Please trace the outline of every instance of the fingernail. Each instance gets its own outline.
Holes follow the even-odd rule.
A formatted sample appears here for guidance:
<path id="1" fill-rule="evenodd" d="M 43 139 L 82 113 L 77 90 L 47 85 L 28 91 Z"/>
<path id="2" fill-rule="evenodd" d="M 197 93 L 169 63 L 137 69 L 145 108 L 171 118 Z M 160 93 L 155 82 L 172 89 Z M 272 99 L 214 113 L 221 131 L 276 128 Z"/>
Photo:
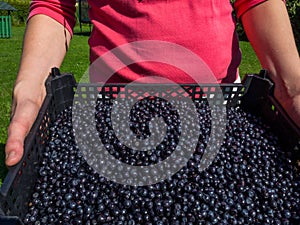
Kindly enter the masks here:
<path id="1" fill-rule="evenodd" d="M 15 154 L 15 151 L 12 151 L 7 154 L 6 155 L 6 160 L 15 156 L 16 152 Z"/>

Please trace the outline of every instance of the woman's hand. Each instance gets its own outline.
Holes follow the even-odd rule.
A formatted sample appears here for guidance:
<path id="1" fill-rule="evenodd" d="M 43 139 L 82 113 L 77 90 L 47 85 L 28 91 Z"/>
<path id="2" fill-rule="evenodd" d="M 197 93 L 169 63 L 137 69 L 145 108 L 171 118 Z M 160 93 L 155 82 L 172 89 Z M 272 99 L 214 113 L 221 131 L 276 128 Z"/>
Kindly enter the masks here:
<path id="1" fill-rule="evenodd" d="M 6 157 L 6 165 L 10 166 L 14 165 L 19 162 L 23 155 L 24 143 L 25 138 L 29 132 L 36 118 L 42 103 L 45 96 L 45 90 L 44 85 L 40 85 L 33 82 L 29 80 L 23 80 L 16 83 L 13 94 L 12 113 L 11 121 L 8 130 L 8 137 L 7 142 L 5 147 Z"/>

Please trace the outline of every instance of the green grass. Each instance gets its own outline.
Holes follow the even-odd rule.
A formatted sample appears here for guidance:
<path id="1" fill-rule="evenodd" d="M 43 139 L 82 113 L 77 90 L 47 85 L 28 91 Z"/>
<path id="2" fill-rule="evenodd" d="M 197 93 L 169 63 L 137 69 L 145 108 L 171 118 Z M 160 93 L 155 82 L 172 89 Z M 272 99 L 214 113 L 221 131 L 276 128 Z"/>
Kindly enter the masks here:
<path id="1" fill-rule="evenodd" d="M 0 39 L 0 116 L 0 125 L 1 123 L 0 132 L 0 185 L 7 172 L 4 162 L 4 149 L 7 136 L 7 128 L 9 123 L 11 100 L 11 95 L 19 64 L 22 47 L 22 40 L 24 31 L 24 27 L 13 27 L 12 31 L 13 35 L 11 39 Z M 87 33 L 80 34 L 79 27 L 75 27 L 75 34 L 72 40 L 71 45 L 63 64 L 61 67 L 61 72 L 72 72 L 75 76 L 76 80 L 78 81 L 87 69 L 89 64 L 89 53 L 87 41 L 88 41 L 88 37 Z M 260 66 L 256 57 L 249 43 L 247 42 L 241 42 L 241 47 L 243 54 L 243 59 L 240 68 L 240 74 L 242 75 L 248 73 L 256 73 L 260 71 Z M 89 27 L 85 26 L 83 31 L 88 32 L 89 31 Z"/>
<path id="2" fill-rule="evenodd" d="M 88 40 L 89 36 L 88 35 L 89 28 L 90 27 L 87 26 L 83 27 L 83 31 L 81 34 L 79 27 L 75 27 L 74 31 L 74 35 L 71 42 L 69 50 L 60 69 L 62 73 L 63 72 L 69 72 L 73 73 L 77 81 L 79 81 L 81 77 L 85 72 L 88 68 L 89 64 L 89 53 Z"/>
<path id="3" fill-rule="evenodd" d="M 260 69 L 261 71 L 261 66 L 249 42 L 244 41 L 240 41 L 240 46 L 242 53 L 242 61 L 239 69 L 241 77 L 242 77 L 246 74 L 255 73 L 259 73 Z"/>

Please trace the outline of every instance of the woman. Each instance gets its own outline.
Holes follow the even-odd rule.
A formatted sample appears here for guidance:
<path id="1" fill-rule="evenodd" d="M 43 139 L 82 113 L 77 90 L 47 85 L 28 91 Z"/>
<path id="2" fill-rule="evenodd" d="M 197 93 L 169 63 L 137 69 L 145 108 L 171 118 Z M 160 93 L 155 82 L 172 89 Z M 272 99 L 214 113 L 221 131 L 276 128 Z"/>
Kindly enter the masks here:
<path id="1" fill-rule="evenodd" d="M 146 40 L 160 40 L 178 44 L 195 53 L 208 65 L 218 82 L 234 82 L 238 77 L 238 67 L 241 57 L 235 32 L 235 21 L 232 15 L 232 7 L 229 0 L 196 1 L 162 0 L 118 0 L 104 1 L 90 0 L 90 18 L 93 24 L 93 30 L 89 42 L 91 50 L 90 59 L 92 63 L 108 51 L 123 44 Z M 30 9 L 30 14 L 24 39 L 23 51 L 19 70 L 13 93 L 12 118 L 8 131 L 8 137 L 6 145 L 6 163 L 9 167 L 15 164 L 21 159 L 23 152 L 23 142 L 34 121 L 45 96 L 44 82 L 51 68 L 60 66 L 67 51 L 72 34 L 72 29 L 75 23 L 75 0 L 51 0 L 45 1 L 33 0 Z M 285 4 L 282 0 L 236 0 L 234 6 L 238 19 L 242 21 L 246 33 L 260 61 L 262 67 L 268 70 L 272 79 L 275 83 L 275 96 L 298 126 L 300 126 L 300 62 Z M 160 71 L 159 75 L 177 82 L 191 82 L 191 78 L 176 68 L 160 64 L 148 62 L 130 66 L 119 71 L 111 80 L 119 82 L 127 82 Z M 91 81 L 99 81 L 100 77 L 94 77 Z"/>

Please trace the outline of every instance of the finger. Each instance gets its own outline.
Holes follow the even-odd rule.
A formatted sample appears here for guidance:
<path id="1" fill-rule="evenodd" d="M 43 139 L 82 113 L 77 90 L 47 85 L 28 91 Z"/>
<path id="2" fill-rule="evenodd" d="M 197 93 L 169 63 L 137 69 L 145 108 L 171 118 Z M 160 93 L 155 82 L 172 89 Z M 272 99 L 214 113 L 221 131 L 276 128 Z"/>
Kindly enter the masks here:
<path id="1" fill-rule="evenodd" d="M 24 149 L 24 142 L 25 138 L 34 122 L 39 109 L 38 105 L 33 102 L 28 100 L 16 106 L 14 114 L 8 129 L 8 137 L 7 142 L 5 147 L 6 157 L 6 162 L 5 160 L 7 166 L 12 166 L 18 163 L 21 159 L 23 155 Z"/>
<path id="2" fill-rule="evenodd" d="M 9 127 L 9 130 L 11 130 L 10 134 L 8 137 L 7 142 L 5 147 L 6 157 L 6 161 L 5 161 L 7 166 L 12 166 L 18 163 L 22 157 L 23 155 L 23 145 L 25 137 L 28 131 L 21 125 L 13 121 Z"/>

